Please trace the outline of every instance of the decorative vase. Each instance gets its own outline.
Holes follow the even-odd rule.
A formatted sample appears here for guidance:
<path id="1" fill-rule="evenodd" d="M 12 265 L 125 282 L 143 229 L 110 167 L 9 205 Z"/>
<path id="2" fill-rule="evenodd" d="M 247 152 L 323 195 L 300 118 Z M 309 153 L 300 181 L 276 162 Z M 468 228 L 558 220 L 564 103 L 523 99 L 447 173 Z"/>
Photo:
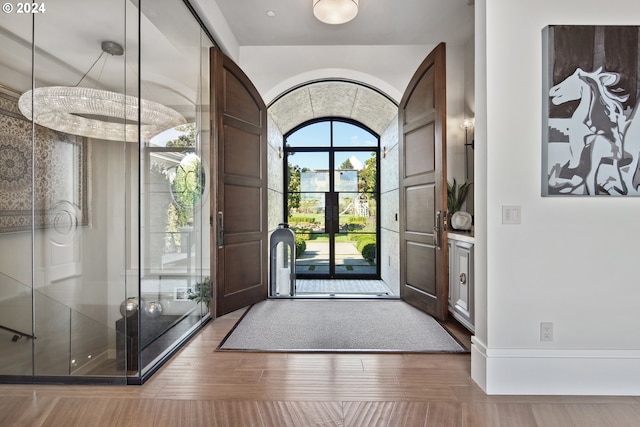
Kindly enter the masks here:
<path id="1" fill-rule="evenodd" d="M 468 212 L 460 211 L 456 211 L 451 217 L 451 225 L 453 229 L 460 230 L 470 230 L 472 225 L 472 216 Z"/>
<path id="2" fill-rule="evenodd" d="M 139 305 L 138 299 L 135 297 L 131 297 L 124 301 L 123 301 L 120 307 L 120 312 L 123 317 L 132 317 L 138 313 Z"/>

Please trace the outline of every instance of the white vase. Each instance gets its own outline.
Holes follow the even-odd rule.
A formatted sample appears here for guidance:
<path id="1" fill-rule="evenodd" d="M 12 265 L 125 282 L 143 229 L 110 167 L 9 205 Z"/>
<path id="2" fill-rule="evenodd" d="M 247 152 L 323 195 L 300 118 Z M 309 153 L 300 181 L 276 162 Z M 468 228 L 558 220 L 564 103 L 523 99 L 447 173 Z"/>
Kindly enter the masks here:
<path id="1" fill-rule="evenodd" d="M 452 215 L 451 220 L 451 225 L 453 229 L 460 230 L 470 230 L 472 226 L 472 216 L 467 212 L 461 211 L 457 211 Z"/>

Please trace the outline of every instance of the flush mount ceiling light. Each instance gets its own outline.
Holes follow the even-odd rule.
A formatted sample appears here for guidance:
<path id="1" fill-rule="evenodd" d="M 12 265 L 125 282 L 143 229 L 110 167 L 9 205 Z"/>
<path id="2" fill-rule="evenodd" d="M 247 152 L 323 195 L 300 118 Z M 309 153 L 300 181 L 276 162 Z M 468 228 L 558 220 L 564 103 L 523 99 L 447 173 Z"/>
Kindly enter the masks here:
<path id="1" fill-rule="evenodd" d="M 163 131 L 185 123 L 185 118 L 175 110 L 158 103 L 114 92 L 78 86 L 104 53 L 119 56 L 123 53 L 122 47 L 114 42 L 102 42 L 102 54 L 76 86 L 57 86 L 36 88 L 24 93 L 20 98 L 18 104 L 20 111 L 29 119 L 42 126 L 66 133 L 93 138 L 120 141 L 137 141 L 139 134 L 145 141 Z"/>
<path id="2" fill-rule="evenodd" d="M 315 17 L 322 22 L 329 24 L 342 24 L 348 22 L 354 18 L 358 12 L 358 0 L 313 0 L 313 12 Z"/>

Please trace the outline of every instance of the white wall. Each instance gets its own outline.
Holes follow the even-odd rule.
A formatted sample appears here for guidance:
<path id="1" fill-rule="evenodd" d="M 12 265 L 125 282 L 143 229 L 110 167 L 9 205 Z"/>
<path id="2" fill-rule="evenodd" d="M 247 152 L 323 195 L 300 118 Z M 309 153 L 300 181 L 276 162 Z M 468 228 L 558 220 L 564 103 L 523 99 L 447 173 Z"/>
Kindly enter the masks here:
<path id="1" fill-rule="evenodd" d="M 483 251 L 475 265 L 486 262 L 486 271 L 478 271 L 479 300 L 476 307 L 479 316 L 474 348 L 474 377 L 490 394 L 640 394 L 640 335 L 636 332 L 640 319 L 636 244 L 640 239 L 640 229 L 636 222 L 640 215 L 640 204 L 636 198 L 581 197 L 541 198 L 541 80 L 542 66 L 541 29 L 550 24 L 637 25 L 640 14 L 640 3 L 623 0 L 599 2 L 541 0 L 530 7 L 508 0 L 476 0 L 476 9 L 481 19 L 486 3 L 486 20 L 476 21 L 477 41 L 481 49 L 486 30 L 486 51 L 476 51 L 476 87 L 477 111 L 486 108 L 486 112 L 476 116 L 476 138 L 480 159 L 486 155 L 486 164 L 476 171 L 476 183 L 486 182 L 486 190 L 476 187 L 476 219 L 486 221 L 476 235 L 476 254 Z M 502 225 L 500 207 L 504 205 L 522 206 L 522 224 Z M 540 322 L 554 322 L 554 342 L 540 342 Z M 486 198 L 486 219 L 483 204 L 478 205 L 481 198 Z M 486 77 L 482 69 L 486 54 Z M 482 301 L 486 291 L 486 310 Z M 486 107 L 481 104 L 486 93 Z"/>
<path id="2" fill-rule="evenodd" d="M 240 46 L 240 66 L 253 82 L 268 104 L 276 96 L 298 84 L 320 78 L 341 77 L 364 82 L 376 87 L 399 102 L 403 92 L 413 74 L 427 54 L 433 49 L 436 45 L 413 45 L 409 46 Z"/>

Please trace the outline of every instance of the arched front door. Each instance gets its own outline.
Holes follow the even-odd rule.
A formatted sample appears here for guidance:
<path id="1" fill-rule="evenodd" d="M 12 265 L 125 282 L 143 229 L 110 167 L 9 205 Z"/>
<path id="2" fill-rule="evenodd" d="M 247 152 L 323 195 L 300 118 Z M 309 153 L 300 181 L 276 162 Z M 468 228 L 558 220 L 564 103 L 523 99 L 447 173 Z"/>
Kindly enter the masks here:
<path id="1" fill-rule="evenodd" d="M 285 135 L 285 203 L 286 221 L 295 232 L 298 240 L 298 256 L 296 262 L 296 277 L 301 278 L 359 278 L 376 279 L 380 277 L 378 236 L 379 232 L 379 188 L 379 139 L 377 135 L 356 122 L 334 119 L 306 122 Z"/>

